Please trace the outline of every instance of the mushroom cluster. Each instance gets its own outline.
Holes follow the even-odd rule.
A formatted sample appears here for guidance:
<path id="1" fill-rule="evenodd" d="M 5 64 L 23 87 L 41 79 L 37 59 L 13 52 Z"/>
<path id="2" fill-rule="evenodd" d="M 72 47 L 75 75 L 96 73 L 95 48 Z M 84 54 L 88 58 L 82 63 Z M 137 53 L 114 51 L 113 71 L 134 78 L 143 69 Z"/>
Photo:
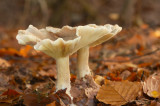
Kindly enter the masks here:
<path id="1" fill-rule="evenodd" d="M 59 28 L 47 27 L 43 29 L 38 29 L 35 27 L 31 25 L 25 30 L 19 30 L 16 39 L 17 39 L 19 44 L 25 45 L 29 45 L 33 46 L 35 50 L 37 50 L 41 51 L 50 56 L 56 60 L 57 70 L 57 74 L 56 91 L 67 88 L 66 92 L 69 96 L 71 87 L 70 82 L 70 77 L 69 60 L 69 56 L 76 52 L 77 52 L 77 77 L 80 78 L 84 78 L 85 75 L 90 75 L 90 69 L 88 64 L 89 52 L 89 47 L 98 45 L 106 41 L 111 38 L 119 32 L 120 32 L 122 28 L 117 25 L 113 25 L 107 24 L 103 26 L 99 26 L 94 24 L 89 24 L 89 25 L 73 27 L 67 26 L 62 27 L 61 29 Z"/>

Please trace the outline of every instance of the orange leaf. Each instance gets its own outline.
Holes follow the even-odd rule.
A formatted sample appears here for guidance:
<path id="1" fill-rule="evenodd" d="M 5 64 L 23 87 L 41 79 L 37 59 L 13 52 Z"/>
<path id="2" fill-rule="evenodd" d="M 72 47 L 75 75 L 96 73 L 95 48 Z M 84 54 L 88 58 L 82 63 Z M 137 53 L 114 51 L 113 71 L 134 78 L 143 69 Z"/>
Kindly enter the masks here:
<path id="1" fill-rule="evenodd" d="M 71 78 L 70 77 L 71 81 L 71 82 L 75 82 L 76 78 L 76 76 L 72 74 L 70 74 Z"/>
<path id="2" fill-rule="evenodd" d="M 52 103 L 45 105 L 48 106 L 56 106 L 56 101 L 53 101 Z"/>
<path id="3" fill-rule="evenodd" d="M 146 63 L 142 63 L 137 66 L 141 67 L 146 67 L 152 65 L 152 63 L 150 62 Z"/>
<path id="4" fill-rule="evenodd" d="M 126 80 L 133 81 L 135 81 L 137 78 L 137 73 L 133 72 L 132 73 Z"/>
<path id="5" fill-rule="evenodd" d="M 19 52 L 20 55 L 24 57 L 26 57 L 27 56 L 29 52 L 32 48 L 32 47 L 28 45 L 26 46 L 21 48 Z"/>
<path id="6" fill-rule="evenodd" d="M 0 50 L 0 56 L 11 55 L 19 55 L 19 53 L 16 49 L 12 48 L 7 48 L 9 49 L 3 48 L 1 49 Z"/>
<path id="7" fill-rule="evenodd" d="M 119 77 L 115 75 L 117 74 L 111 73 L 107 73 L 107 77 L 111 78 L 109 79 L 111 80 L 116 81 L 120 81 L 123 80 Z"/>

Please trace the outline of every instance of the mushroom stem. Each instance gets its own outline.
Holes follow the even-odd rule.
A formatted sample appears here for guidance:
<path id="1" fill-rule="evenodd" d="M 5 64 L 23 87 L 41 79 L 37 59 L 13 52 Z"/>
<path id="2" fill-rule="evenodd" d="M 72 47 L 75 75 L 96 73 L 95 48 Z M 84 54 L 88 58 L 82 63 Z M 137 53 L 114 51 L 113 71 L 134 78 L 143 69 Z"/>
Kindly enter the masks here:
<path id="1" fill-rule="evenodd" d="M 89 57 L 89 47 L 87 46 L 88 47 L 84 47 L 78 50 L 77 53 L 77 63 L 78 61 L 77 67 L 78 71 L 77 74 L 77 78 L 82 78 L 86 75 L 90 75 L 91 74 L 88 62 L 89 60 L 88 61 Z"/>
<path id="2" fill-rule="evenodd" d="M 70 87 L 71 89 L 70 82 L 70 76 L 69 61 L 69 56 L 65 56 L 67 57 L 63 57 L 56 59 L 57 69 L 57 80 L 56 84 L 57 82 L 56 87 L 57 92 L 58 90 L 67 88 L 67 89 L 66 93 L 69 94 L 70 94 Z"/>

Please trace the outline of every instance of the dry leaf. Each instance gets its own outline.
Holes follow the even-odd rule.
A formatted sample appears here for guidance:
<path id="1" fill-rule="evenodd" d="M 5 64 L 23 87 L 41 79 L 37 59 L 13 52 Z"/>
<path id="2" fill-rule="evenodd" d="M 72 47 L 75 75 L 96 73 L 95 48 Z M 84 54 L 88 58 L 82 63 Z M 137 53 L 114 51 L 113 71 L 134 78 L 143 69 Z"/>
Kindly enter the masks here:
<path id="1" fill-rule="evenodd" d="M 98 85 L 102 85 L 102 83 L 104 83 L 105 78 L 99 75 L 96 75 L 95 77 L 95 81 Z"/>
<path id="2" fill-rule="evenodd" d="M 21 94 L 18 92 L 14 90 L 10 89 L 8 89 L 8 90 L 2 93 L 2 95 L 0 95 L 0 102 L 7 103 L 12 103 L 13 101 L 14 100 L 18 98 Z"/>
<path id="3" fill-rule="evenodd" d="M 12 66 L 5 60 L 0 58 L 0 68 L 4 68 Z"/>
<path id="4" fill-rule="evenodd" d="M 20 94 L 20 93 L 14 90 L 10 89 L 9 89 L 5 92 L 1 94 L 3 95 L 7 95 L 7 97 L 13 97 L 21 95 Z"/>
<path id="5" fill-rule="evenodd" d="M 122 82 L 109 81 L 107 84 L 102 86 L 99 91 L 97 95 L 97 98 L 98 100 L 107 104 L 116 105 L 123 105 L 136 99 L 136 98 L 141 91 L 141 83 L 137 82 L 122 81 Z"/>
<path id="6" fill-rule="evenodd" d="M 141 84 L 143 84 L 143 88 L 144 94 L 145 92 L 148 96 L 156 98 L 160 98 L 160 73 L 156 73 L 154 74 L 149 77 Z"/>
<path id="7" fill-rule="evenodd" d="M 156 29 L 153 33 L 154 36 L 158 38 L 160 38 L 160 29 Z"/>
<path id="8" fill-rule="evenodd" d="M 53 101 L 52 103 L 45 105 L 48 106 L 56 106 L 56 101 Z"/>
<path id="9" fill-rule="evenodd" d="M 26 46 L 21 48 L 19 52 L 19 53 L 21 56 L 26 57 L 31 49 L 32 49 L 32 47 L 28 45 L 26 45 Z"/>
<path id="10" fill-rule="evenodd" d="M 15 55 L 19 55 L 19 53 L 16 49 L 12 48 L 3 48 L 1 49 L 0 50 L 0 56 L 4 56 L 9 55 L 11 56 Z"/>
<path id="11" fill-rule="evenodd" d="M 0 56 L 4 56 L 8 55 L 12 56 L 17 55 L 24 57 L 26 57 L 31 50 L 32 48 L 32 47 L 28 45 L 26 46 L 21 48 L 19 51 L 14 48 L 4 48 L 0 49 Z"/>
<path id="12" fill-rule="evenodd" d="M 131 74 L 131 72 L 127 70 L 123 71 L 120 75 L 120 77 L 123 79 L 121 80 L 126 80 Z"/>
<path id="13" fill-rule="evenodd" d="M 150 71 L 148 69 L 144 68 L 138 68 L 137 71 L 137 75 L 138 79 L 143 80 L 143 81 L 147 78 L 149 77 L 150 73 Z"/>

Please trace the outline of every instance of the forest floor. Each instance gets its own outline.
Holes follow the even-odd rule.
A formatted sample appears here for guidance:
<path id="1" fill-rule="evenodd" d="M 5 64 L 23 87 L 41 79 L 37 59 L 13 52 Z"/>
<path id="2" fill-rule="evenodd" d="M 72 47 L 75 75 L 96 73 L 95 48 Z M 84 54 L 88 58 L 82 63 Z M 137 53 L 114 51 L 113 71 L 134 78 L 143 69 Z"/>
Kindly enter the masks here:
<path id="1" fill-rule="evenodd" d="M 140 28 L 134 27 L 127 29 L 122 30 L 117 36 L 107 42 L 95 47 L 90 49 L 90 58 L 89 63 L 90 67 L 93 72 L 93 77 L 96 83 L 100 85 L 100 89 L 97 94 L 93 100 L 94 105 L 101 106 L 108 104 L 115 105 L 124 105 L 129 106 L 133 105 L 136 106 L 141 105 L 156 106 L 160 105 L 160 63 L 160 28 L 151 28 L 147 25 L 142 25 Z M 7 30 L 0 28 L 0 37 L 0 106 L 9 106 L 13 105 L 18 106 L 25 106 L 23 105 L 32 106 L 49 106 L 68 105 L 71 101 L 69 96 L 65 94 L 65 90 L 60 91 L 55 94 L 55 84 L 57 76 L 56 75 L 56 64 L 54 59 L 48 56 L 43 53 L 36 51 L 30 46 L 23 46 L 19 45 L 16 39 L 17 30 Z M 73 54 L 70 58 L 71 79 L 71 83 L 74 84 L 76 79 L 75 72 L 76 74 L 76 54 Z M 79 105 L 85 105 L 88 100 L 87 95 L 83 91 L 84 96 L 77 97 L 76 102 L 79 102 Z M 126 91 L 118 91 L 121 89 Z"/>

